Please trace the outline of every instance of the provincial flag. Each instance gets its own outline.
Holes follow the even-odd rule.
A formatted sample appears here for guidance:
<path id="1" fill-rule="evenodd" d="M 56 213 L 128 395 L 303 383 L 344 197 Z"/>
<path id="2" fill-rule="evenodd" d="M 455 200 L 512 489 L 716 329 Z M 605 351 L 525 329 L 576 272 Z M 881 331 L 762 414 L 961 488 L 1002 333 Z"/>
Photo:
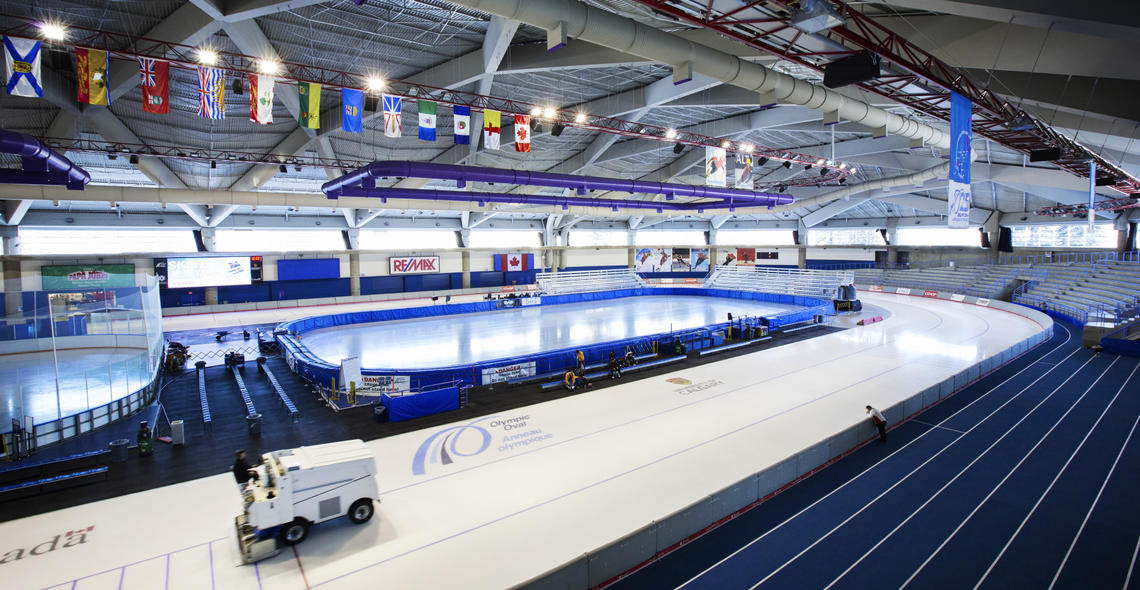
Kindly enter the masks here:
<path id="1" fill-rule="evenodd" d="M 40 80 L 41 70 L 41 42 L 22 38 L 4 36 L 4 52 L 7 76 L 6 81 L 6 90 L 9 95 L 32 97 L 43 97 L 43 91 Z"/>
<path id="2" fill-rule="evenodd" d="M 470 144 L 470 107 L 456 105 L 454 108 L 454 142 L 457 144 Z"/>
<path id="3" fill-rule="evenodd" d="M 225 109 L 225 88 L 224 69 L 205 66 L 198 66 L 199 95 L 198 116 L 210 119 L 224 119 Z"/>
<path id="4" fill-rule="evenodd" d="M 397 96 L 383 95 L 383 113 L 385 128 L 385 136 L 391 138 L 397 138 L 401 137 L 401 99 Z"/>
<path id="5" fill-rule="evenodd" d="M 419 127 L 418 132 L 420 140 L 432 141 L 436 141 L 436 103 L 431 101 L 419 100 L 418 104 L 419 116 Z"/>
<path id="6" fill-rule="evenodd" d="M 274 96 L 275 78 L 250 74 L 249 79 L 250 111 L 250 120 L 256 123 L 268 125 L 272 123 Z"/>
<path id="7" fill-rule="evenodd" d="M 299 118 L 299 123 L 302 128 L 319 129 L 319 121 L 321 90 L 321 84 L 306 82 L 299 82 L 298 87 L 300 107 Z"/>
<path id="8" fill-rule="evenodd" d="M 168 98 L 169 84 L 169 61 L 138 57 L 140 72 L 140 83 L 143 95 L 143 108 L 145 112 L 160 114 L 169 113 L 169 102 Z"/>
<path id="9" fill-rule="evenodd" d="M 530 115 L 514 115 L 515 142 L 516 152 L 530 152 L 531 143 L 530 128 Z"/>
<path id="10" fill-rule="evenodd" d="M 108 79 L 109 57 L 105 51 L 85 48 L 75 48 L 78 82 L 78 101 L 90 104 L 108 105 L 108 92 L 107 83 Z"/>
<path id="11" fill-rule="evenodd" d="M 342 121 L 342 129 L 347 132 L 354 133 L 362 133 L 363 91 L 354 89 L 344 88 L 342 91 L 342 108 L 343 112 Z"/>
<path id="12" fill-rule="evenodd" d="M 534 263 L 534 254 L 530 253 L 510 252 L 506 254 L 498 254 L 494 255 L 494 271 L 516 271 L 529 270 L 535 268 Z"/>
<path id="13" fill-rule="evenodd" d="M 484 134 L 484 145 L 485 149 L 500 150 L 501 121 L 501 112 L 494 110 L 484 109 L 484 124 L 483 128 Z"/>

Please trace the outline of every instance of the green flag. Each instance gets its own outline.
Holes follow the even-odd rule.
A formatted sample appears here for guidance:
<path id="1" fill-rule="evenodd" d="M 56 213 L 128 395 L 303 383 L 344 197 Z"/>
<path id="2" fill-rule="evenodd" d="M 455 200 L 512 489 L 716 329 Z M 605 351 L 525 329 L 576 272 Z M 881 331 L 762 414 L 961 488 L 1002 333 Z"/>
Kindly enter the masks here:
<path id="1" fill-rule="evenodd" d="M 299 117 L 299 124 L 303 127 L 314 129 L 319 129 L 320 98 L 321 96 L 321 85 L 316 83 L 304 82 L 299 82 L 298 85 L 300 108 Z"/>

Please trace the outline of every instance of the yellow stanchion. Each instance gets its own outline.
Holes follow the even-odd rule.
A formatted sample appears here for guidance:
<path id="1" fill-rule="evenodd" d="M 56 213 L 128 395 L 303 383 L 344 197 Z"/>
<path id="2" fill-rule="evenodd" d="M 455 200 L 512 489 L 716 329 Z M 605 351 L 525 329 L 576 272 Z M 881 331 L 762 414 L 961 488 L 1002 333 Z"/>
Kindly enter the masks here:
<path id="1" fill-rule="evenodd" d="M 339 392 L 337 388 L 337 384 L 335 376 L 331 380 L 331 388 L 332 392 L 331 395 L 333 400 L 335 401 L 339 399 Z"/>
<path id="2" fill-rule="evenodd" d="M 348 385 L 348 397 L 350 405 L 356 405 L 356 384 L 354 381 L 350 381 Z"/>

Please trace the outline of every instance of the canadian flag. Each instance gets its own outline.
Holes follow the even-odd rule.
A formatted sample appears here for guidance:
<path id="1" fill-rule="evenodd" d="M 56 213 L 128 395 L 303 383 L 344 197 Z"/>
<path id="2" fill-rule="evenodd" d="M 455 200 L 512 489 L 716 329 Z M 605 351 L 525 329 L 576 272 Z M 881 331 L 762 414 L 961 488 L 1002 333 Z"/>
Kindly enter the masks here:
<path id="1" fill-rule="evenodd" d="M 528 270 L 533 267 L 533 254 L 527 254 L 516 252 L 511 253 L 495 255 L 495 270 L 500 271 L 517 271 Z"/>

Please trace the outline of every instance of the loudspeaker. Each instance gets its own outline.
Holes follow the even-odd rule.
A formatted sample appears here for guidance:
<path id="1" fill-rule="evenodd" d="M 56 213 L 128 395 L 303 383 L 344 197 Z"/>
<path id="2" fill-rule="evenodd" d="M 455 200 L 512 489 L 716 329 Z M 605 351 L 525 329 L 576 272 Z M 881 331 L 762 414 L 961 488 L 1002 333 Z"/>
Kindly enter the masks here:
<path id="1" fill-rule="evenodd" d="M 1012 233 L 1009 227 L 1002 226 L 999 228 L 998 247 L 998 252 L 1013 252 L 1012 243 Z"/>
<path id="2" fill-rule="evenodd" d="M 244 91 L 244 86 L 242 78 L 239 77 L 234 79 L 232 86 L 233 93 L 236 95 L 242 95 Z"/>
<path id="3" fill-rule="evenodd" d="M 1098 175 L 1095 181 L 1095 186 L 1109 186 L 1115 184 L 1118 180 L 1112 176 L 1104 176 Z"/>
<path id="4" fill-rule="evenodd" d="M 890 245 L 888 235 L 888 230 L 886 229 L 880 229 L 878 230 L 883 239 L 885 244 Z"/>
<path id="5" fill-rule="evenodd" d="M 880 60 L 878 55 L 866 52 L 837 60 L 826 65 L 824 69 L 824 85 L 828 88 L 837 88 L 866 81 L 876 78 L 880 75 Z"/>
<path id="6" fill-rule="evenodd" d="M 195 242 L 196 248 L 198 252 L 206 252 L 208 251 L 204 242 L 201 230 L 194 230 L 193 235 Z"/>
<path id="7" fill-rule="evenodd" d="M 377 112 L 380 110 L 379 103 L 380 99 L 375 96 L 365 96 L 363 105 L 364 111 L 371 112 Z"/>
<path id="8" fill-rule="evenodd" d="M 556 123 L 552 125 L 551 135 L 554 137 L 559 137 L 566 127 L 560 123 Z"/>
<path id="9" fill-rule="evenodd" d="M 981 235 L 981 249 L 991 249 L 992 246 L 990 241 L 988 232 L 985 231 L 984 228 L 979 228 Z"/>
<path id="10" fill-rule="evenodd" d="M 1062 153 L 1060 148 L 1045 148 L 1047 149 L 1031 150 L 1029 154 L 1029 162 L 1052 161 L 1061 159 Z"/>
<path id="11" fill-rule="evenodd" d="M 678 143 L 674 145 L 673 152 L 675 154 L 679 154 L 683 151 L 684 147 L 684 144 Z"/>
<path id="12" fill-rule="evenodd" d="M 1137 249 L 1137 235 L 1138 223 L 1129 223 L 1127 231 L 1125 249 L 1127 251 L 1133 251 Z"/>

